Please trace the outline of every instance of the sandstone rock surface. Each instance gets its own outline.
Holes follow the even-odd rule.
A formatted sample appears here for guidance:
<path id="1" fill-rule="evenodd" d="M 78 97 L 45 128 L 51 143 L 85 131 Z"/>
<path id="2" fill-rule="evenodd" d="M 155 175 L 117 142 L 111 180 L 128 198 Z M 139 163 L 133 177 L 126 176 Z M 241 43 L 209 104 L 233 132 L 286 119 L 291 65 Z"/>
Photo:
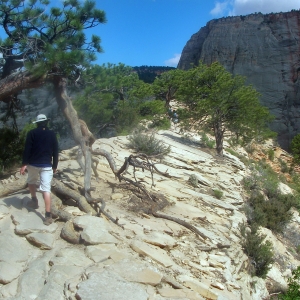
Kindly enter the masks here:
<path id="1" fill-rule="evenodd" d="M 157 162 L 157 168 L 164 172 L 168 169 L 174 176 L 170 178 L 154 173 L 155 185 L 152 189 L 165 195 L 171 203 L 160 212 L 166 215 L 190 223 L 202 233 L 203 238 L 180 224 L 164 218 L 158 218 L 132 207 L 132 194 L 113 176 L 104 158 L 99 158 L 98 172 L 101 178 L 97 181 L 93 176 L 92 184 L 95 189 L 95 197 L 103 197 L 106 203 L 106 211 L 119 220 L 119 226 L 111 222 L 103 216 L 97 217 L 82 213 L 67 200 L 69 205 L 66 209 L 73 217 L 72 221 L 81 238 L 79 244 L 71 245 L 59 236 L 64 223 L 59 220 L 47 227 L 42 224 L 44 209 L 41 192 L 37 194 L 40 206 L 35 212 L 27 210 L 26 204 L 30 197 L 27 189 L 0 199 L 0 299 L 18 300 L 37 299 L 43 300 L 64 299 L 109 299 L 169 300 L 176 299 L 261 300 L 269 294 L 264 279 L 252 277 L 247 273 L 248 259 L 242 250 L 239 224 L 246 220 L 243 208 L 244 199 L 241 181 L 247 173 L 247 167 L 238 159 L 234 165 L 232 159 L 225 157 L 222 163 L 213 155 L 200 148 L 186 145 L 172 130 L 158 132 L 156 136 L 171 146 L 171 152 L 167 157 Z M 284 263 L 274 266 L 270 271 L 269 276 L 274 284 L 284 285 L 291 273 L 300 263 L 287 249 L 285 245 L 267 229 L 262 231 L 273 244 L 277 255 Z M 130 152 L 126 147 L 126 137 L 113 137 L 115 138 L 96 140 L 95 146 L 109 151 L 120 167 Z M 73 155 L 74 149 L 63 150 L 64 159 L 59 162 L 59 169 L 69 177 L 72 182 L 82 182 L 82 175 Z M 293 211 L 293 221 L 288 225 L 295 231 L 299 229 L 300 220 L 298 211 Z M 223 199 L 216 199 L 211 190 L 221 188 L 224 194 Z M 198 186 L 192 186 L 188 179 L 191 174 L 197 175 L 199 179 Z M 151 174 L 145 172 L 141 175 L 145 184 L 151 185 Z"/>

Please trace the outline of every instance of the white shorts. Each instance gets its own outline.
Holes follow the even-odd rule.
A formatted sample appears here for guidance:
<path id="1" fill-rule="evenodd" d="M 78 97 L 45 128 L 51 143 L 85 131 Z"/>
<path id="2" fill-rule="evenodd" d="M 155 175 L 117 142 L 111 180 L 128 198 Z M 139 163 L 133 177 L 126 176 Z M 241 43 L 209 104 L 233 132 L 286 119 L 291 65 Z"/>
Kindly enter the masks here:
<path id="1" fill-rule="evenodd" d="M 53 176 L 53 171 L 51 167 L 37 167 L 29 165 L 27 165 L 28 174 L 27 183 L 30 184 L 35 184 L 37 183 L 39 178 L 40 178 L 40 185 L 39 187 L 40 191 L 45 192 L 51 192 L 51 183 Z"/>

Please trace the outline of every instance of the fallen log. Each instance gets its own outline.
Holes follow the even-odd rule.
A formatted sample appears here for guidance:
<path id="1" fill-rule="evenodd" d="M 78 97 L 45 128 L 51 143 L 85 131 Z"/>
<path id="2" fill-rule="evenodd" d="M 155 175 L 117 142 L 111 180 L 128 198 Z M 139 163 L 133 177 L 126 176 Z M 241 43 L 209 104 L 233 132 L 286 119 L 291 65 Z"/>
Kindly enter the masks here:
<path id="1" fill-rule="evenodd" d="M 203 233 L 199 231 L 196 227 L 185 221 L 178 218 L 177 218 L 170 216 L 166 215 L 156 212 L 153 209 L 152 214 L 153 216 L 157 218 L 161 218 L 169 220 L 179 224 L 185 227 L 193 232 L 198 235 L 199 238 L 203 240 L 209 239 L 209 237 Z"/>
<path id="2" fill-rule="evenodd" d="M 73 218 L 71 214 L 67 212 L 60 209 L 62 205 L 62 202 L 60 198 L 59 198 L 54 194 L 52 194 L 51 197 L 52 198 L 51 205 L 51 212 L 53 216 L 53 217 L 57 217 L 61 220 L 66 222 L 67 221 L 71 220 Z"/>
<path id="3" fill-rule="evenodd" d="M 61 237 L 65 240 L 73 244 L 79 244 L 80 242 L 80 235 L 79 233 L 75 231 L 73 223 L 71 220 L 68 220 L 64 225 L 61 232 Z"/>
<path id="4" fill-rule="evenodd" d="M 17 180 L 13 181 L 15 182 L 10 182 L 4 185 L 2 183 L 0 186 L 0 197 L 4 197 L 8 195 L 12 194 L 26 188 L 27 186 L 26 179 L 27 181 L 27 175 L 20 175 Z"/>
<path id="5" fill-rule="evenodd" d="M 96 216 L 97 212 L 91 206 L 87 201 L 85 197 L 81 196 L 78 192 L 73 190 L 69 188 L 64 184 L 58 180 L 54 178 L 53 177 L 52 184 L 52 189 L 55 194 L 57 194 L 69 197 L 76 201 L 78 206 L 81 210 L 94 216 Z"/>

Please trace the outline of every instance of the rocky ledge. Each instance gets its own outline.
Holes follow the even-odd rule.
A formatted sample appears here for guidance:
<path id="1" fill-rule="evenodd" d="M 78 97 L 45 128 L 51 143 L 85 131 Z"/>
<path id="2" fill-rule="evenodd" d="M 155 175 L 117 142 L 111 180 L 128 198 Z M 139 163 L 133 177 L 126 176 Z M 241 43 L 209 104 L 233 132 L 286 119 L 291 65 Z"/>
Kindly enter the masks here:
<path id="1" fill-rule="evenodd" d="M 81 243 L 77 245 L 70 244 L 61 238 L 60 234 L 63 223 L 58 220 L 49 226 L 43 225 L 44 208 L 41 194 L 38 194 L 40 208 L 35 211 L 29 210 L 25 204 L 31 199 L 27 189 L 0 199 L 0 299 L 20 300 L 37 299 L 43 300 L 76 299 L 86 300 L 93 299 L 109 300 L 114 299 L 158 299 L 215 299 L 224 300 L 247 299 L 256 300 L 267 299 L 269 294 L 267 286 L 271 284 L 285 286 L 292 269 L 299 265 L 298 261 L 291 255 L 283 243 L 268 230 L 263 231 L 273 243 L 276 255 L 286 262 L 285 266 L 275 263 L 269 272 L 266 280 L 248 275 L 249 260 L 241 247 L 239 224 L 247 220 L 243 211 L 244 198 L 241 181 L 247 173 L 247 167 L 238 159 L 227 152 L 222 160 L 214 155 L 203 151 L 196 143 L 189 143 L 174 131 L 159 131 L 155 136 L 171 146 L 171 153 L 155 165 L 159 170 L 171 174 L 170 179 L 155 173 L 153 190 L 164 194 L 171 204 L 160 211 L 165 215 L 185 221 L 198 229 L 201 235 L 196 234 L 178 223 L 162 218 L 156 218 L 139 209 L 139 202 L 112 173 L 105 159 L 101 157 L 98 166 L 99 180 L 93 179 L 95 197 L 100 196 L 106 201 L 106 210 L 112 216 L 118 219 L 119 226 L 104 217 L 97 217 L 85 214 L 75 206 L 71 199 L 65 201 L 65 210 L 73 215 L 73 224 L 80 234 Z M 61 152 L 59 167 L 60 173 L 68 176 L 59 179 L 78 183 L 83 182 L 83 175 L 74 157 L 74 148 Z M 126 147 L 127 137 L 114 138 L 97 140 L 93 147 L 100 147 L 110 152 L 119 166 L 132 152 Z M 142 181 L 150 188 L 152 181 L 151 175 L 138 170 L 135 174 L 137 180 Z M 215 188 L 223 192 L 222 200 L 215 198 L 212 192 Z M 299 215 L 295 213 L 291 226 L 299 228 Z M 12 182 L 20 175 L 16 175 L 2 181 L 2 185 Z M 196 179 L 196 184 L 188 184 L 192 174 Z"/>

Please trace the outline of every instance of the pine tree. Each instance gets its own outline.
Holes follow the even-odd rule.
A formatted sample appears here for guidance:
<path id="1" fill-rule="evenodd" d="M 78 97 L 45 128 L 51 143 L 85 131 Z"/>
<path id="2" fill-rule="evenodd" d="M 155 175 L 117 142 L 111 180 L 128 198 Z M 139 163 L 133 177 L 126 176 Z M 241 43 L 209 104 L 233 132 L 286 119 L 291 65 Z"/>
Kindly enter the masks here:
<path id="1" fill-rule="evenodd" d="M 206 130 L 214 134 L 216 145 L 216 149 L 219 155 L 223 155 L 223 142 L 225 133 L 234 134 L 236 138 L 248 141 L 254 138 L 259 139 L 263 139 L 266 137 L 273 137 L 274 135 L 268 128 L 268 124 L 273 118 L 268 109 L 262 106 L 259 101 L 259 93 L 251 86 L 245 85 L 245 78 L 238 75 L 234 76 L 217 62 L 209 66 L 200 63 L 198 67 L 193 68 L 185 72 L 180 81 L 180 86 L 177 92 L 177 99 L 182 101 L 187 108 L 182 110 L 179 116 L 181 120 L 186 120 L 187 128 L 192 126 L 196 129 Z"/>

